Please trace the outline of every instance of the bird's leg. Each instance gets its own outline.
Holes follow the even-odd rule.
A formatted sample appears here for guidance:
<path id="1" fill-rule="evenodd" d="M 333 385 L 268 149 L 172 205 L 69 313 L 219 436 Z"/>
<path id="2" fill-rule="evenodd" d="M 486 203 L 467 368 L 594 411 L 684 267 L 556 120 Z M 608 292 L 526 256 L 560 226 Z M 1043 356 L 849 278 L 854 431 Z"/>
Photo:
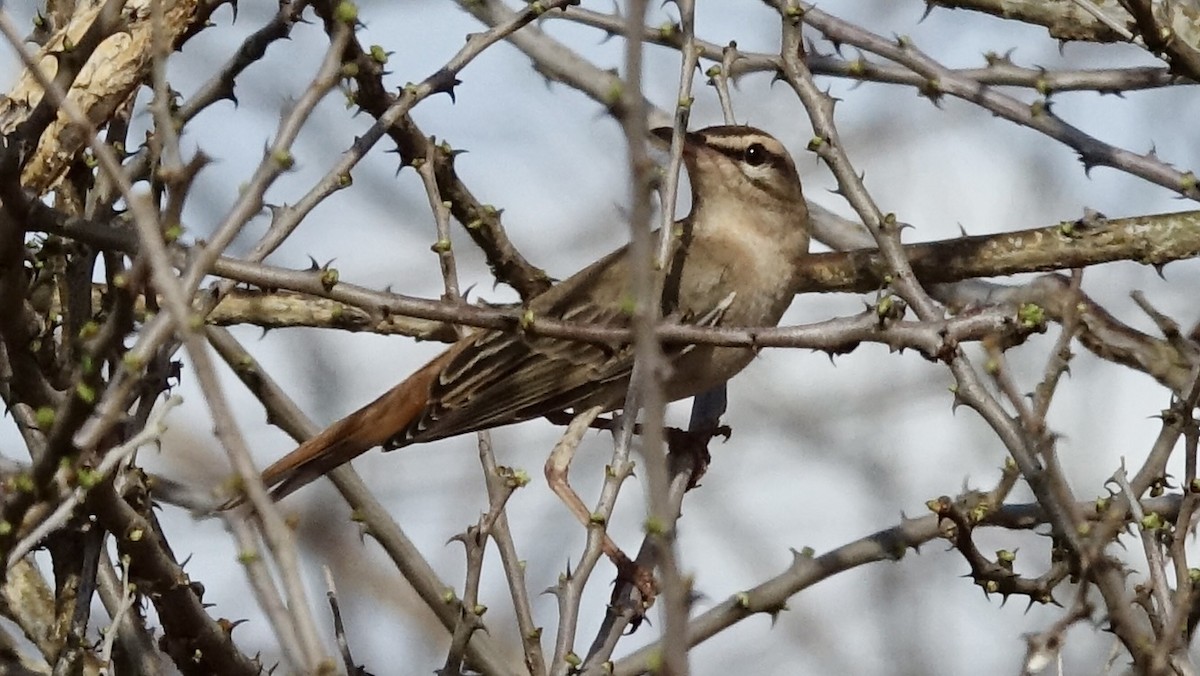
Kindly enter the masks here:
<path id="1" fill-rule="evenodd" d="M 555 446 L 545 464 L 544 470 L 547 481 L 551 489 L 586 528 L 590 528 L 596 525 L 589 510 L 569 483 L 569 467 L 580 441 L 593 422 L 602 411 L 602 407 L 596 406 L 581 412 L 572 419 L 567 429 Z M 624 570 L 629 564 L 629 559 L 604 531 L 601 547 L 604 554 L 609 557 L 620 570 Z"/>
<path id="2" fill-rule="evenodd" d="M 727 398 L 726 385 L 722 384 L 695 397 L 687 431 L 669 427 L 666 431 L 670 462 L 674 468 L 678 463 L 685 463 L 680 467 L 690 467 L 691 474 L 687 488 L 690 490 L 698 486 L 700 480 L 706 472 L 711 460 L 708 444 L 716 436 L 723 436 L 727 442 L 731 434 L 731 429 L 719 422 L 727 407 Z"/>

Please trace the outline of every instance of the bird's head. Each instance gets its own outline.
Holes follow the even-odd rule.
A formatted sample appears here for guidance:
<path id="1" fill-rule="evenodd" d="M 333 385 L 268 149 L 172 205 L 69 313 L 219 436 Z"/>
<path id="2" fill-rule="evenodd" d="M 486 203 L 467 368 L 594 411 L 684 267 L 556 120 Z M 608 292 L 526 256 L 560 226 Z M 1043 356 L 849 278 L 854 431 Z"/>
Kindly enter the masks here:
<path id="1" fill-rule="evenodd" d="M 706 202 L 729 201 L 749 207 L 759 207 L 772 210 L 787 210 L 804 204 L 800 181 L 794 162 L 785 147 L 774 137 L 754 127 L 737 125 L 711 126 L 688 134 L 684 137 L 683 156 L 692 188 L 693 209 L 701 209 Z M 652 133 L 659 139 L 669 144 L 672 132 L 671 128 L 657 128 Z"/>

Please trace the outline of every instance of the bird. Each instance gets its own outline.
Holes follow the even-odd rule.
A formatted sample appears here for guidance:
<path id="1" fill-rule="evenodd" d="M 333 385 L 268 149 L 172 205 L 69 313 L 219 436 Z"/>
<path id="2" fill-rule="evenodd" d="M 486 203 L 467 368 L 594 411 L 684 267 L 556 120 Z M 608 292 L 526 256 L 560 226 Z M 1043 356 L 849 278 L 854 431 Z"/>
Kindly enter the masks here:
<path id="1" fill-rule="evenodd" d="M 260 477 L 276 501 L 377 446 L 387 450 L 529 420 L 597 407 L 606 412 L 622 408 L 635 363 L 632 344 L 580 342 L 515 330 L 481 329 L 472 331 L 378 398 L 329 426 L 265 469 Z M 808 209 L 795 163 L 782 143 L 762 130 L 744 125 L 719 125 L 684 133 L 681 152 L 692 194 L 690 213 L 673 224 L 674 253 L 668 261 L 661 305 L 664 318 L 702 326 L 760 327 L 777 325 L 798 291 L 810 237 Z M 611 327 L 628 327 L 632 324 L 630 262 L 627 245 L 605 256 L 527 302 L 532 316 Z M 670 367 L 661 384 L 667 402 L 687 398 L 720 386 L 747 366 L 757 354 L 753 348 L 705 345 L 663 346 Z M 650 133 L 669 144 L 672 129 L 659 127 Z"/>

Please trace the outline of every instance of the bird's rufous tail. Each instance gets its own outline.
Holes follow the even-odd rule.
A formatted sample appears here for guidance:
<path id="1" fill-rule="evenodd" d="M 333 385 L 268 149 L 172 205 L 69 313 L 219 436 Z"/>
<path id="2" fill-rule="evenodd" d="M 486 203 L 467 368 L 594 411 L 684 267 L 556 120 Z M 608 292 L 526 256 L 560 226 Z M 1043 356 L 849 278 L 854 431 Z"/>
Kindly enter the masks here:
<path id="1" fill-rule="evenodd" d="M 444 353 L 369 404 L 331 425 L 268 467 L 262 474 L 262 480 L 271 491 L 271 499 L 278 500 L 374 447 L 381 446 L 403 431 L 422 414 L 428 403 L 431 384 L 440 372 L 449 353 Z"/>

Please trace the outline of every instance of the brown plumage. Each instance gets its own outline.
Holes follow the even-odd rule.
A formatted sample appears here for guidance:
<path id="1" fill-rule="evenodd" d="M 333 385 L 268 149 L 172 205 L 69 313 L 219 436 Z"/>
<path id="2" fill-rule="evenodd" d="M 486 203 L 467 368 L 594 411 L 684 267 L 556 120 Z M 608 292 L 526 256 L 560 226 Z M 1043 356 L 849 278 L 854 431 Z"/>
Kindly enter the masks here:
<path id="1" fill-rule="evenodd" d="M 337 422 L 267 468 L 262 477 L 277 500 L 375 446 L 390 449 L 597 405 L 608 411 L 622 406 L 633 365 L 633 349 L 629 345 L 588 343 L 495 330 L 478 330 L 468 335 L 373 402 Z M 695 324 L 750 327 L 776 325 L 796 292 L 798 267 L 808 250 L 808 214 L 795 166 L 781 143 L 763 132 L 746 126 L 717 126 L 690 133 L 685 137 L 684 156 L 693 195 L 691 214 L 676 223 L 679 244 L 668 271 L 662 311 L 676 320 Z M 622 247 L 529 302 L 534 316 L 621 327 L 630 324 L 627 250 Z M 717 386 L 741 370 L 754 357 L 750 349 L 701 345 L 673 349 L 667 353 L 673 366 L 663 385 L 669 401 L 691 396 Z M 656 130 L 656 135 L 669 137 L 669 130 Z"/>

